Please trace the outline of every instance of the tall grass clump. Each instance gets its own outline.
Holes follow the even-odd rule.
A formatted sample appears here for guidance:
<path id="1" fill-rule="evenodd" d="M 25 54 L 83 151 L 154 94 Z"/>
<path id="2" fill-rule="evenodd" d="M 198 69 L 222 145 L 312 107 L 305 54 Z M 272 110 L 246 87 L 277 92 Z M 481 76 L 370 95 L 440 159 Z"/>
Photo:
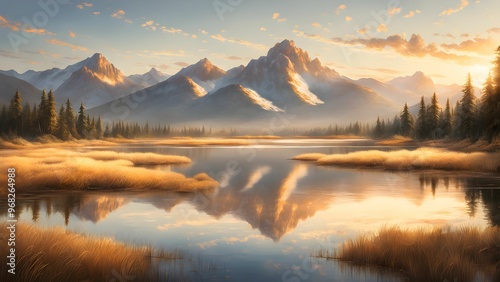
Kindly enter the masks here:
<path id="1" fill-rule="evenodd" d="M 7 167 L 14 167 L 16 171 L 16 190 L 19 192 L 34 191 L 46 189 L 61 190 L 108 189 L 139 189 L 148 190 L 155 189 L 185 192 L 213 189 L 219 186 L 218 182 L 214 180 L 207 175 L 202 173 L 189 178 L 179 173 L 168 171 L 159 171 L 135 166 L 131 161 L 125 160 L 101 161 L 88 158 L 36 159 L 28 157 L 5 157 L 0 164 L 0 170 L 7 171 Z M 0 174 L 0 183 L 7 183 L 7 174 Z"/>
<path id="2" fill-rule="evenodd" d="M 158 252 L 147 246 L 133 246 L 120 243 L 108 238 L 93 238 L 66 231 L 61 228 L 45 229 L 22 223 L 16 225 L 16 264 L 15 275 L 9 274 L 7 263 L 2 263 L 0 267 L 0 281 L 118 281 L 127 277 L 134 281 L 166 281 L 164 273 L 159 268 L 159 262 L 153 258 L 158 257 L 162 260 L 180 258 L 178 251 L 170 254 L 166 251 Z M 7 244 L 8 232 L 5 224 L 1 224 L 1 256 L 5 258 L 8 254 L 10 248 Z"/>
<path id="3" fill-rule="evenodd" d="M 481 230 L 477 228 L 465 227 L 454 230 L 447 228 L 442 228 L 407 230 L 395 227 L 387 227 L 372 235 L 365 235 L 346 241 L 330 258 L 357 263 L 388 267 L 403 271 L 411 281 L 478 281 L 500 281 L 500 228 L 492 227 Z"/>
<path id="4" fill-rule="evenodd" d="M 376 167 L 394 170 L 429 169 L 446 170 L 458 170 L 484 172 L 495 172 L 500 171 L 500 153 L 488 153 L 480 152 L 470 153 L 454 152 L 442 149 L 426 148 L 421 148 L 413 151 L 401 150 L 388 152 L 375 150 L 362 151 L 345 154 L 322 155 L 320 154 L 308 154 L 296 156 L 293 160 L 303 160 L 314 161 L 319 165 L 333 165 L 357 167 Z"/>

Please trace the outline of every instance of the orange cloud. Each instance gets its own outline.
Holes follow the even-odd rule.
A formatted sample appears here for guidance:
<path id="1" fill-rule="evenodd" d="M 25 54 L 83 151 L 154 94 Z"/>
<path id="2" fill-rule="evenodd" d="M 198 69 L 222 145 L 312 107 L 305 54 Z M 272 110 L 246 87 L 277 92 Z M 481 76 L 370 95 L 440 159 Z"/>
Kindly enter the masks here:
<path id="1" fill-rule="evenodd" d="M 451 50 L 466 52 L 471 52 L 484 55 L 489 55 L 493 53 L 497 48 L 498 42 L 490 38 L 473 38 L 475 39 L 463 41 L 458 44 L 440 44 L 444 49 Z"/>
<path id="2" fill-rule="evenodd" d="M 40 35 L 49 34 L 47 35 L 52 35 L 54 34 L 50 32 L 45 29 L 41 28 L 36 28 L 28 25 L 24 25 L 18 22 L 10 21 L 9 21 L 2 16 L 0 16 L 0 27 L 9 29 L 13 31 L 18 31 L 22 30 L 23 32 L 36 34 Z"/>
<path id="3" fill-rule="evenodd" d="M 75 6 L 80 9 L 84 9 L 84 7 L 91 7 L 94 5 L 91 3 L 84 2 Z"/>
<path id="4" fill-rule="evenodd" d="M 75 45 L 55 39 L 47 39 L 46 41 L 54 45 L 68 47 L 72 49 L 74 51 L 85 51 L 89 50 L 85 47 Z"/>
<path id="5" fill-rule="evenodd" d="M 409 41 L 399 35 L 393 35 L 386 38 L 352 39 L 332 38 L 331 41 L 338 44 L 347 45 L 360 45 L 366 47 L 367 49 L 382 50 L 388 48 L 393 49 L 397 53 L 404 56 L 415 57 L 421 57 L 430 56 L 444 60 L 451 61 L 464 65 L 468 65 L 477 59 L 470 56 L 464 55 L 460 55 L 449 53 L 439 50 L 437 45 L 433 43 L 427 45 L 425 41 L 419 34 L 412 34 L 412 35 Z"/>
<path id="6" fill-rule="evenodd" d="M 267 48 L 268 47 L 262 44 L 258 44 L 243 40 L 234 38 L 229 38 L 225 37 L 220 34 L 215 34 L 217 35 L 211 35 L 210 37 L 215 40 L 222 42 L 226 42 L 233 43 L 241 45 L 246 46 L 260 50 L 266 50 Z"/>
<path id="7" fill-rule="evenodd" d="M 69 36 L 73 38 L 77 36 L 76 35 L 74 32 L 70 31 L 69 32 Z"/>
<path id="8" fill-rule="evenodd" d="M 440 13 L 440 16 L 447 15 L 449 15 L 460 12 L 461 11 L 470 4 L 468 0 L 459 0 L 461 1 L 458 7 L 456 8 L 450 8 Z"/>
<path id="9" fill-rule="evenodd" d="M 338 6 L 335 12 L 338 16 L 340 13 L 340 11 L 344 10 L 348 7 L 344 4 L 342 4 Z"/>

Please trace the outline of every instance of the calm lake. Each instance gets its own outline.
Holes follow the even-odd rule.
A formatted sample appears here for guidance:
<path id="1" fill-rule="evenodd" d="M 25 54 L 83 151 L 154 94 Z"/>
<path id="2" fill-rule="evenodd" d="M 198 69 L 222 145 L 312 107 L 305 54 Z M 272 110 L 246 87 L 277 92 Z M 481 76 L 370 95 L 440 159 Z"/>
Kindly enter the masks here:
<path id="1" fill-rule="evenodd" d="M 112 150 L 126 152 L 149 152 L 187 156 L 193 160 L 193 164 L 149 166 L 150 169 L 177 171 L 190 177 L 201 172 L 206 172 L 221 183 L 221 188 L 212 192 L 185 194 L 165 192 L 48 192 L 42 195 L 18 195 L 17 204 L 23 207 L 19 220 L 34 223 L 42 227 L 60 226 L 76 232 L 108 237 L 135 244 L 147 244 L 168 250 L 180 249 L 185 253 L 185 259 L 165 266 L 188 281 L 403 281 L 400 273 L 380 268 L 361 267 L 331 260 L 316 258 L 312 255 L 321 248 L 332 250 L 345 240 L 367 232 L 373 232 L 384 226 L 419 227 L 448 225 L 454 227 L 500 225 L 500 175 L 456 172 L 429 171 L 395 172 L 390 171 L 316 166 L 312 163 L 292 161 L 293 156 L 305 153 L 345 153 L 369 149 L 396 150 L 402 147 L 373 146 L 372 141 L 356 140 L 312 140 L 274 140 L 256 141 L 257 145 L 232 147 L 218 146 L 190 147 L 155 146 L 134 144 L 111 148 L 81 148 L 77 150 Z M 3 213 L 0 220 L 7 219 Z"/>

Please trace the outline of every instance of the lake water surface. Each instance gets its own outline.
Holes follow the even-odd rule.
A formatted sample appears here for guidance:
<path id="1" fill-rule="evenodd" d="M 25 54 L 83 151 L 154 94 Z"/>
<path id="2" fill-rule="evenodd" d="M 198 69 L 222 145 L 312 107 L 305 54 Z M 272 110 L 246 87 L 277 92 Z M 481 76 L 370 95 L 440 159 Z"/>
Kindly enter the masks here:
<path id="1" fill-rule="evenodd" d="M 34 223 L 40 226 L 61 226 L 70 230 L 137 244 L 147 244 L 168 250 L 181 249 L 186 255 L 181 271 L 185 280 L 204 281 L 403 281 L 400 274 L 386 269 L 361 267 L 310 256 L 320 249 L 333 249 L 345 240 L 387 226 L 415 227 L 428 226 L 500 226 L 500 176 L 493 174 L 427 171 L 405 172 L 316 166 L 312 163 L 292 161 L 293 156 L 305 153 L 345 153 L 368 149 L 393 150 L 402 148 L 373 146 L 370 141 L 356 140 L 265 140 L 251 146 L 227 147 L 220 146 L 182 147 L 139 145 L 125 145 L 114 148 L 83 148 L 78 150 L 113 150 L 125 152 L 148 152 L 189 156 L 193 160 L 193 164 L 151 166 L 150 169 L 177 171 L 190 177 L 204 171 L 221 182 L 221 188 L 212 192 L 185 194 L 165 192 L 49 192 L 42 195 L 18 195 L 17 204 L 24 207 L 19 220 Z"/>

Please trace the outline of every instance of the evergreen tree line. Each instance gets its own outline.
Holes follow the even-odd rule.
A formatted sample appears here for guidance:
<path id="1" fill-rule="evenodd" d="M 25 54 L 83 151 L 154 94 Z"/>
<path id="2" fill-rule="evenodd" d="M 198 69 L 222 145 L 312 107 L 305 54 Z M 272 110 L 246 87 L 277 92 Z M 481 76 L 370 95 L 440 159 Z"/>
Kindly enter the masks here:
<path id="1" fill-rule="evenodd" d="M 453 108 L 448 98 L 444 110 L 439 103 L 435 92 L 433 95 L 430 104 L 426 105 L 424 97 L 421 98 L 418 114 L 416 120 L 412 115 L 406 103 L 400 115 L 394 117 L 393 121 L 388 125 L 378 118 L 372 134 L 375 138 L 385 137 L 396 134 L 409 137 L 413 137 L 421 140 L 434 139 L 438 139 L 446 137 L 460 139 L 471 139 L 476 140 L 480 138 L 484 138 L 491 142 L 495 138 L 500 136 L 500 47 L 498 47 L 496 54 L 496 58 L 493 62 L 494 66 L 485 83 L 482 91 L 482 95 L 480 99 L 475 98 L 470 72 L 462 90 L 463 95 Z"/>
<path id="2" fill-rule="evenodd" d="M 0 110 L 0 135 L 20 136 L 27 138 L 32 138 L 48 134 L 53 135 L 62 140 L 79 139 L 97 139 L 113 137 L 118 138 L 160 137 L 179 136 L 200 137 L 211 136 L 225 136 L 238 135 L 235 129 L 213 131 L 211 127 L 207 130 L 204 126 L 200 127 L 184 127 L 180 129 L 171 129 L 170 125 L 160 125 L 150 126 L 148 122 L 144 125 L 137 123 L 127 123 L 122 121 L 103 124 L 100 116 L 96 118 L 85 113 L 85 105 L 81 104 L 76 115 L 69 99 L 61 107 L 57 113 L 56 109 L 56 105 L 53 92 L 49 91 L 48 96 L 45 91 L 42 91 L 40 104 L 31 106 L 28 102 L 23 105 L 21 93 L 17 90 L 11 101 L 9 106 L 3 105 Z"/>
<path id="3" fill-rule="evenodd" d="M 85 107 L 81 104 L 78 114 L 75 114 L 69 98 L 57 113 L 53 92 L 49 91 L 48 96 L 44 89 L 41 96 L 40 104 L 31 106 L 28 102 L 22 105 L 22 100 L 21 93 L 17 90 L 11 101 L 9 106 L 3 105 L 0 111 L 0 135 L 12 135 L 24 137 L 35 137 L 48 134 L 53 135 L 63 140 L 68 140 L 73 138 L 80 139 L 99 139 L 103 137 L 103 128 L 100 116 L 96 119 L 85 114 Z"/>

